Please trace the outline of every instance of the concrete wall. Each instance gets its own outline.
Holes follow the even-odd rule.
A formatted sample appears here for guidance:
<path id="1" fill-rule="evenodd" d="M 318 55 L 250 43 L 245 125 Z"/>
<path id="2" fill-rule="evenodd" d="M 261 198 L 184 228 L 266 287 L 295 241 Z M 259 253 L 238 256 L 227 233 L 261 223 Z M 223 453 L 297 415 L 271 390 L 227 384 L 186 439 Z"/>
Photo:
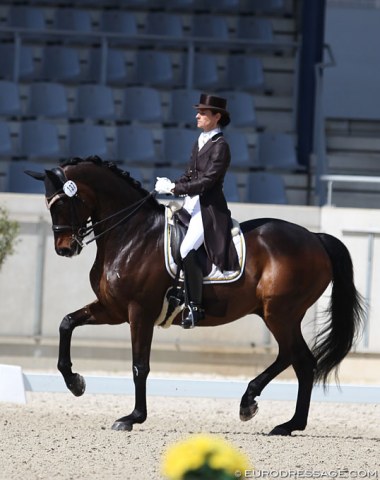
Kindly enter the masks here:
<path id="1" fill-rule="evenodd" d="M 29 336 L 57 337 L 59 324 L 64 315 L 75 310 L 92 301 L 94 297 L 89 285 L 88 273 L 94 259 L 96 246 L 92 244 L 85 249 L 79 257 L 68 259 L 57 256 L 54 251 L 50 217 L 46 209 L 43 195 L 0 194 L 0 205 L 7 207 L 12 218 L 20 222 L 21 232 L 15 254 L 6 261 L 0 273 L 1 300 L 0 305 L 0 336 Z M 260 217 L 273 217 L 285 219 L 302 225 L 313 231 L 325 231 L 342 239 L 350 250 L 354 263 L 357 286 L 361 293 L 372 298 L 367 336 L 362 339 L 357 348 L 361 351 L 380 352 L 380 326 L 378 321 L 380 310 L 380 300 L 376 294 L 380 283 L 380 273 L 376 268 L 380 253 L 380 210 L 366 210 L 340 209 L 332 207 L 306 207 L 236 204 L 231 204 L 232 215 L 240 221 Z M 255 316 L 248 316 L 236 323 L 212 329 L 196 329 L 192 331 L 184 331 L 176 326 L 166 330 L 158 328 L 155 333 L 155 343 L 188 345 L 195 344 L 207 347 L 234 348 L 249 348 L 253 345 L 268 345 L 274 342 L 261 319 Z M 76 338 L 102 339 L 107 340 L 129 338 L 129 325 L 116 326 L 79 327 L 74 334 Z M 319 322 L 320 313 L 327 304 L 328 296 L 327 291 L 317 306 L 310 309 L 303 323 L 306 336 L 310 341 Z M 373 250 L 373 269 L 370 277 L 368 267 L 368 247 Z M 379 233 L 369 236 L 366 231 L 377 232 L 376 227 Z M 360 229 L 360 234 L 351 232 Z"/>

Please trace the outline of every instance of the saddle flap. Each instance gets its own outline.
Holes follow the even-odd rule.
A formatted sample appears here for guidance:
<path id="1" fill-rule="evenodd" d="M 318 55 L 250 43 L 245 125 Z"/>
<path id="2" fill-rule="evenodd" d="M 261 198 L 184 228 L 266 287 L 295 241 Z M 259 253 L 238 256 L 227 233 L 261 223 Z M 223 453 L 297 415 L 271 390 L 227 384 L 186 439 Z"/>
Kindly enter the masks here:
<path id="1" fill-rule="evenodd" d="M 235 272 L 222 272 L 214 265 L 210 262 L 203 245 L 198 250 L 198 256 L 201 262 L 204 275 L 204 284 L 221 283 L 229 283 L 237 281 L 243 273 L 245 264 L 246 250 L 244 236 L 240 230 L 240 226 L 236 220 L 233 220 L 233 228 L 232 230 L 233 240 L 239 259 L 240 269 Z M 169 206 L 166 209 L 165 232 L 164 240 L 165 258 L 165 264 L 168 272 L 174 279 L 178 273 L 178 265 L 182 266 L 182 260 L 180 254 L 180 247 L 183 239 L 186 233 L 186 228 L 174 213 L 182 209 L 176 204 L 177 208 L 173 208 Z"/>
<path id="2" fill-rule="evenodd" d="M 174 212 L 171 219 L 170 228 L 170 241 L 171 253 L 173 257 L 174 261 L 178 266 L 182 266 L 182 260 L 180 254 L 180 247 L 185 236 L 187 228 L 183 224 L 179 219 L 177 212 Z"/>
<path id="3" fill-rule="evenodd" d="M 172 257 L 177 266 L 182 267 L 182 259 L 180 253 L 180 247 L 187 232 L 188 224 L 191 218 L 187 211 L 183 209 L 173 212 L 170 224 L 170 244 Z M 202 245 L 197 252 L 204 276 L 207 276 L 210 272 L 212 268 L 212 264 L 208 258 L 204 246 Z M 185 212 L 186 213 L 181 216 L 181 212 Z"/>

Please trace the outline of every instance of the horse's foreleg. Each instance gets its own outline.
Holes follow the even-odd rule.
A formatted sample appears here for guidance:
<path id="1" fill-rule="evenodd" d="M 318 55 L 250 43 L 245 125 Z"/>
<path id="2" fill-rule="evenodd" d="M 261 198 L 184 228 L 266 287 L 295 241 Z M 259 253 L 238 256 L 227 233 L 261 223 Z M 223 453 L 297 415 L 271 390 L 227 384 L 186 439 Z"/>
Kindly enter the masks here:
<path id="1" fill-rule="evenodd" d="M 103 324 L 108 323 L 108 315 L 102 306 L 97 302 L 95 302 L 75 312 L 66 315 L 62 321 L 59 329 L 60 339 L 59 344 L 58 369 L 61 373 L 69 390 L 76 396 L 81 396 L 85 391 L 85 381 L 81 375 L 72 372 L 71 351 L 71 341 L 73 330 L 79 326 L 93 324 Z"/>
<path id="2" fill-rule="evenodd" d="M 153 335 L 154 321 L 144 321 L 142 314 L 137 320 L 135 311 L 134 315 L 130 315 L 131 336 L 133 361 L 133 377 L 135 388 L 135 405 L 134 409 L 130 415 L 120 418 L 113 424 L 112 429 L 115 430 L 132 431 L 134 423 L 142 423 L 146 420 L 147 416 L 146 389 L 146 382 L 150 369 L 150 358 L 151 344 Z"/>

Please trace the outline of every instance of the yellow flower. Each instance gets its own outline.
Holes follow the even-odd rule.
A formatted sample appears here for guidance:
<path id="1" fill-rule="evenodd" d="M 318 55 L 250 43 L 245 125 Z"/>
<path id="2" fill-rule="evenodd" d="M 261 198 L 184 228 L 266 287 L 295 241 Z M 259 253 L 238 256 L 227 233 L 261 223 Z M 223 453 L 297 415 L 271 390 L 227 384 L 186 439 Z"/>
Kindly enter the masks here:
<path id="1" fill-rule="evenodd" d="M 224 450 L 220 450 L 210 457 L 209 462 L 210 467 L 214 469 L 218 469 L 226 471 L 228 473 L 233 474 L 237 471 L 243 472 L 249 468 L 248 462 L 245 456 L 237 451 L 236 451 L 231 448 L 228 449 L 226 447 Z"/>
<path id="2" fill-rule="evenodd" d="M 189 438 L 179 442 L 168 449 L 163 458 L 162 468 L 162 472 L 165 478 L 169 480 L 182 480 L 187 472 L 200 470 L 206 466 L 212 471 L 223 471 L 233 479 L 236 471 L 244 472 L 248 467 L 249 463 L 246 457 L 224 440 L 214 436 L 201 434 L 189 437 Z"/>
<path id="3" fill-rule="evenodd" d="M 166 452 L 163 463 L 163 475 L 172 480 L 180 480 L 187 471 L 191 470 L 195 470 L 201 467 L 204 462 L 204 456 L 203 451 L 200 451 L 195 448 L 188 442 L 179 442 Z"/>

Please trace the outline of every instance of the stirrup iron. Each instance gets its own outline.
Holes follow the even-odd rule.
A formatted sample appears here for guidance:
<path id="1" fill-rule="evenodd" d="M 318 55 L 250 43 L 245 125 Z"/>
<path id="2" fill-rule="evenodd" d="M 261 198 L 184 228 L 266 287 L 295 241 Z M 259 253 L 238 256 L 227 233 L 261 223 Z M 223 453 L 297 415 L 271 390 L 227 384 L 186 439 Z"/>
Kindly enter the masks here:
<path id="1" fill-rule="evenodd" d="M 187 308 L 188 312 L 185 318 L 185 309 L 182 313 L 182 319 L 181 326 L 185 329 L 191 329 L 195 327 L 199 322 L 205 318 L 205 312 L 202 306 L 201 305 L 193 304 L 191 301 Z"/>

